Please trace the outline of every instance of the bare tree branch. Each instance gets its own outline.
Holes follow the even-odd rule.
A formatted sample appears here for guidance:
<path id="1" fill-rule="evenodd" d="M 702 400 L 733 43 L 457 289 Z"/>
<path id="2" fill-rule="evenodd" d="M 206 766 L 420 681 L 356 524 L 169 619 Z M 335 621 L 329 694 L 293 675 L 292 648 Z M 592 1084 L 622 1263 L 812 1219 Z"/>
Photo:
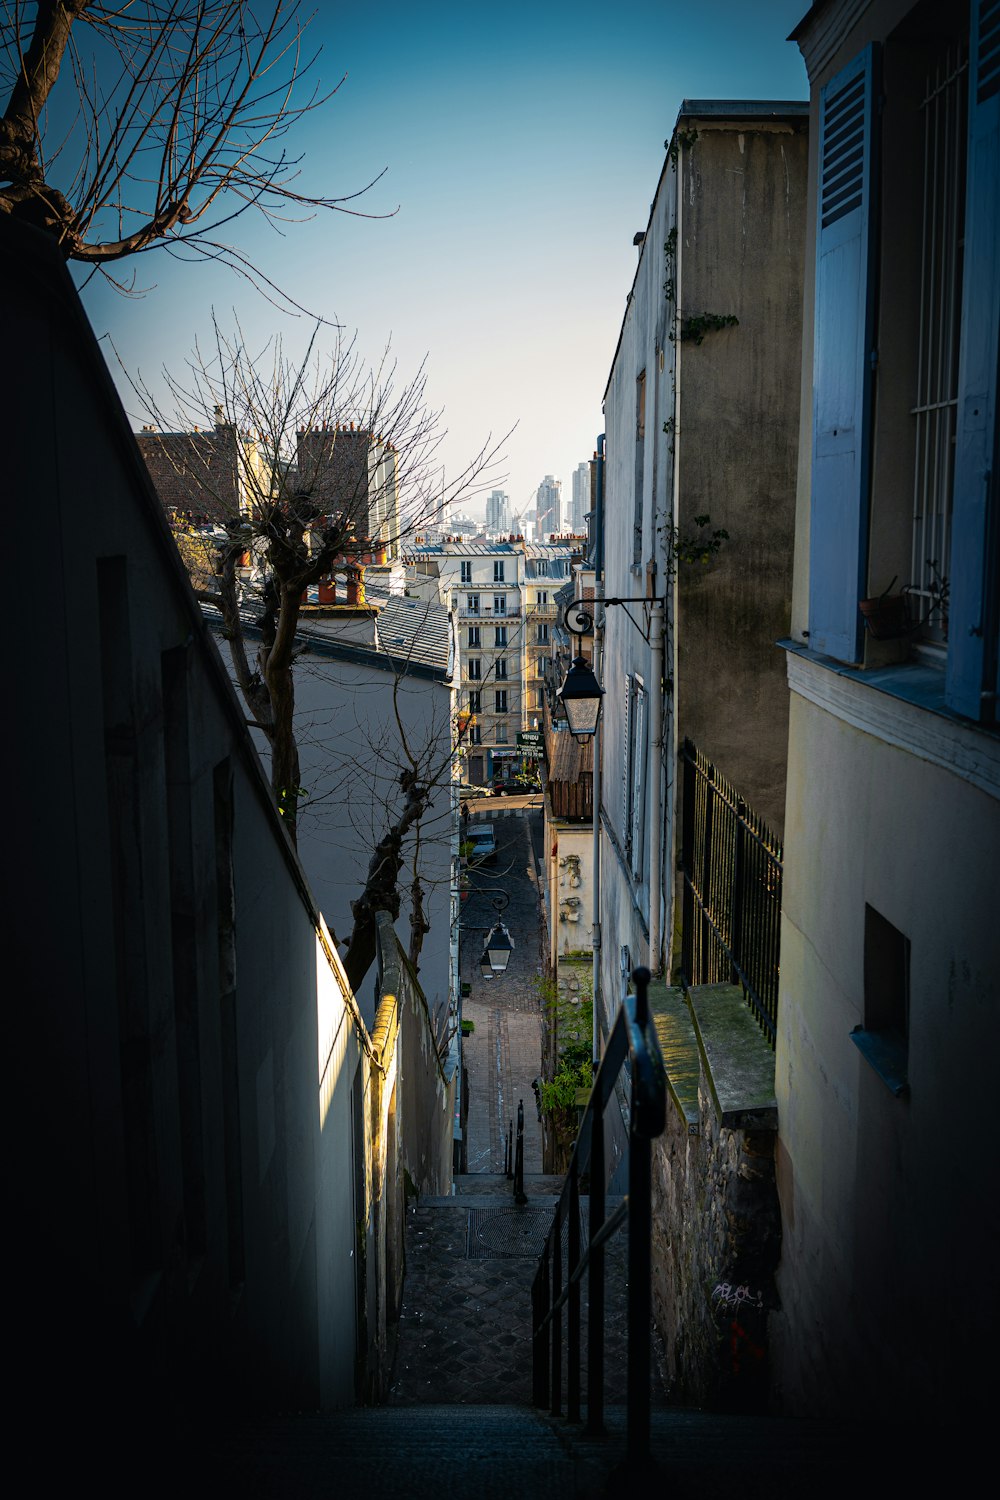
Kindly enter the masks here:
<path id="1" fill-rule="evenodd" d="M 320 54 L 303 51 L 308 22 L 296 0 L 139 0 L 113 8 L 92 0 L 42 0 L 35 6 L 8 0 L 0 8 L 0 85 L 9 91 L 0 126 L 0 209 L 53 233 L 67 258 L 101 267 L 160 247 L 189 249 L 220 260 L 277 294 L 282 304 L 297 308 L 234 248 L 217 240 L 220 227 L 252 208 L 277 225 L 325 210 L 365 215 L 356 202 L 381 177 L 346 195 L 307 192 L 299 184 L 300 156 L 290 154 L 285 140 L 305 116 L 327 103 L 344 81 L 324 90 L 307 82 Z M 64 134 L 51 141 L 57 118 Z"/>

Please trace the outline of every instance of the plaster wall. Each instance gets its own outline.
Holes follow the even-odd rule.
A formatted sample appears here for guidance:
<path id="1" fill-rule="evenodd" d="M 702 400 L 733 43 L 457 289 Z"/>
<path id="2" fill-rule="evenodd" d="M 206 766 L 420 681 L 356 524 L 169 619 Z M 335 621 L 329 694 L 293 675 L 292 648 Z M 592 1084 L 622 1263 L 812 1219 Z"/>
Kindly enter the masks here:
<path id="1" fill-rule="evenodd" d="M 546 847 L 550 852 L 550 879 L 549 909 L 553 914 L 553 928 L 554 958 L 590 948 L 592 936 L 593 904 L 593 829 L 588 825 L 551 818 L 546 808 Z M 551 855 L 553 844 L 557 847 L 556 856 Z"/>
<path id="2" fill-rule="evenodd" d="M 355 1267 L 344 1233 L 355 1221 L 356 1173 L 347 1102 L 368 1039 L 280 819 L 114 389 L 66 271 L 48 239 L 3 227 L 4 327 L 21 360 L 9 414 L 20 437 L 9 458 L 12 494 L 44 494 L 48 595 L 41 608 L 29 570 L 15 569 L 13 606 L 31 626 L 32 647 L 13 660 L 7 687 L 26 728 L 13 747 L 15 798 L 8 823 L 12 963 L 24 960 L 12 1046 L 16 1118 L 22 1143 L 11 1189 L 12 1214 L 31 1242 L 8 1329 L 11 1352 L 33 1407 L 53 1390 L 55 1349 L 60 1389 L 74 1392 L 62 1425 L 70 1454 L 113 1408 L 122 1439 L 106 1456 L 108 1473 L 135 1441 L 145 1462 L 170 1463 L 193 1412 L 244 1406 L 336 1404 L 354 1397 Z M 26 502 L 12 513 L 11 546 L 35 547 L 39 513 Z"/>
<path id="3" fill-rule="evenodd" d="M 706 532 L 721 526 L 730 536 L 708 565 L 681 562 L 677 574 L 677 729 L 697 743 L 780 836 L 783 819 L 788 697 L 782 656 L 773 643 L 789 633 L 798 434 L 808 135 L 805 123 L 684 120 L 698 138 L 684 147 L 677 273 L 681 338 L 678 381 L 677 462 L 677 517 L 683 536 L 698 535 L 695 515 L 711 516 Z M 692 320 L 707 314 L 737 317 L 737 326 L 705 330 L 700 343 L 685 332 Z"/>
<path id="4" fill-rule="evenodd" d="M 776 1090 L 779 1109 L 778 1183 L 785 1232 L 772 1340 L 778 1396 L 789 1408 L 936 1417 L 970 1412 L 981 1398 L 967 1377 L 995 1315 L 974 1292 L 998 1230 L 990 1104 L 1000 1029 L 995 1001 L 1000 953 L 992 872 L 1000 839 L 998 797 L 903 745 L 894 745 L 793 694 L 791 712 Z M 896 1098 L 850 1040 L 851 1030 L 864 1023 L 864 904 L 869 903 L 910 940 L 908 1094 Z"/>
<path id="5" fill-rule="evenodd" d="M 662 597 L 665 562 L 661 525 L 672 508 L 672 458 L 664 425 L 673 415 L 673 365 L 677 347 L 669 339 L 668 307 L 664 297 L 664 245 L 676 221 L 676 172 L 668 160 L 654 200 L 605 395 L 606 458 L 605 462 L 604 595 L 628 598 L 647 594 L 647 563 L 656 563 L 657 588 Z M 647 836 L 635 876 L 626 849 L 628 830 L 626 795 L 627 724 L 625 706 L 628 676 L 637 677 L 648 691 L 651 681 L 651 653 L 642 635 L 621 606 L 605 610 L 602 674 L 606 695 L 601 724 L 601 1004 L 605 1031 L 624 992 L 623 973 L 649 960 L 649 880 Z M 652 767 L 647 727 L 646 775 L 640 779 L 646 807 L 653 773 L 670 787 L 672 753 L 666 763 Z M 639 380 L 645 376 L 643 438 L 638 437 Z M 635 523 L 638 518 L 642 538 L 637 550 Z M 629 607 L 641 622 L 642 604 Z"/>
<path id="6" fill-rule="evenodd" d="M 398 677 L 381 667 L 338 660 L 317 650 L 301 656 L 296 669 L 296 720 L 302 780 L 309 794 L 300 809 L 298 846 L 315 898 L 337 940 L 346 941 L 354 925 L 350 905 L 364 887 L 372 851 L 403 805 L 398 775 L 406 763 L 396 711 L 408 744 L 428 773 L 441 776 L 427 815 L 421 822 L 417 860 L 430 930 L 424 937 L 419 966 L 420 980 L 432 1011 L 449 1004 L 450 902 L 452 859 L 457 853 L 457 816 L 452 801 L 451 773 L 452 695 L 450 684 L 415 675 Z M 395 928 L 404 948 L 409 948 L 409 893 L 416 842 L 411 834 L 401 882 L 406 891 Z M 361 985 L 357 999 L 368 1027 L 374 1022 L 378 981 L 374 965 Z"/>

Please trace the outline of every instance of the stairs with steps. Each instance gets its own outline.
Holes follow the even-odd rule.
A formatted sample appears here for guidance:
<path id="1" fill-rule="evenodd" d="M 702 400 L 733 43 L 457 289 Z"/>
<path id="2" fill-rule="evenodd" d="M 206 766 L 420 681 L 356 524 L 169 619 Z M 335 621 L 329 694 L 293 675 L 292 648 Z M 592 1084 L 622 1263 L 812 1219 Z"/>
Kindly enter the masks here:
<path id="1" fill-rule="evenodd" d="M 458 1176 L 453 1197 L 421 1200 L 408 1210 L 406 1281 L 393 1384 L 387 1406 L 277 1418 L 218 1431 L 184 1470 L 199 1475 L 195 1493 L 239 1494 L 241 1500 L 433 1500 L 455 1493 L 477 1500 L 600 1500 L 640 1481 L 650 1490 L 698 1500 L 838 1500 L 864 1476 L 865 1486 L 894 1486 L 913 1471 L 912 1457 L 883 1431 L 668 1408 L 655 1370 L 650 1471 L 638 1476 L 625 1472 L 624 1230 L 608 1250 L 605 1436 L 589 1438 L 581 1427 L 530 1407 L 530 1284 L 536 1268 L 537 1239 L 547 1231 L 561 1178 L 526 1177 L 527 1206 L 514 1206 L 510 1182 L 503 1175 Z"/>
<path id="2" fill-rule="evenodd" d="M 452 1197 L 422 1199 L 409 1208 L 406 1233 L 406 1277 L 390 1401 L 394 1405 L 437 1403 L 492 1404 L 512 1402 L 531 1405 L 531 1285 L 563 1179 L 533 1174 L 525 1177 L 526 1206 L 513 1203 L 512 1184 L 501 1174 L 469 1174 L 455 1177 L 455 1193 Z M 626 1352 L 625 1260 L 627 1243 L 624 1229 L 607 1251 L 606 1352 L 606 1401 L 622 1401 L 625 1388 Z M 662 1396 L 658 1374 L 654 1373 L 654 1389 Z M 586 1284 L 581 1305 L 586 1320 Z"/>

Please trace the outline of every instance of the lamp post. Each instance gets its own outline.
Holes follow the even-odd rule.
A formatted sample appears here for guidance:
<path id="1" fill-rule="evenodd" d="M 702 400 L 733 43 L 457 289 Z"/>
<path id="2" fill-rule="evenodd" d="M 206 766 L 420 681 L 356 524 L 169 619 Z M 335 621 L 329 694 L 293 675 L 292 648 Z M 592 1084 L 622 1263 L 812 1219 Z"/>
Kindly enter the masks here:
<path id="1" fill-rule="evenodd" d="M 604 692 L 590 666 L 579 653 L 573 660 L 563 684 L 557 695 L 565 710 L 570 733 L 581 744 L 586 743 L 595 733 L 601 709 Z"/>
<path id="2" fill-rule="evenodd" d="M 509 896 L 506 892 L 498 891 L 489 897 L 495 911 L 495 921 L 488 931 L 483 951 L 479 960 L 480 972 L 483 979 L 491 979 L 500 976 L 506 971 L 510 957 L 515 945 L 508 928 L 501 918 L 501 914 L 509 903 Z"/>
<path id="3" fill-rule="evenodd" d="M 602 607 L 615 605 L 624 607 L 626 614 L 650 648 L 650 703 L 652 731 L 649 749 L 648 777 L 650 792 L 650 885 L 649 938 L 650 968 L 655 975 L 660 972 L 662 878 L 661 806 L 662 717 L 665 609 L 665 600 L 642 595 L 637 598 L 605 598 L 598 601 Z M 581 744 L 596 734 L 604 691 L 593 670 L 578 652 L 557 695 L 565 710 L 570 733 Z M 564 625 L 571 634 L 581 636 L 593 626 L 592 616 L 575 600 L 564 612 Z M 628 605 L 643 604 L 646 612 L 646 629 L 634 617 Z M 599 911 L 594 911 L 595 943 L 599 944 Z M 597 889 L 599 857 L 595 849 L 595 893 Z M 600 809 L 595 803 L 595 829 Z M 596 1057 L 596 1009 L 595 1005 L 595 1061 Z"/>

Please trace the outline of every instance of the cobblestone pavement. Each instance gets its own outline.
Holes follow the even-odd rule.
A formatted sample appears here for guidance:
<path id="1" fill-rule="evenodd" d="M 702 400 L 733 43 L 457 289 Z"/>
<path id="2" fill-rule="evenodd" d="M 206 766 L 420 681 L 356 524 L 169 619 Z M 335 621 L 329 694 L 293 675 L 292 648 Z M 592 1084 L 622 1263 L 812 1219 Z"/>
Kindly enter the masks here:
<path id="1" fill-rule="evenodd" d="M 542 1012 L 538 981 L 543 972 L 542 935 L 539 912 L 536 846 L 542 834 L 539 812 L 513 812 L 491 808 L 498 848 L 496 864 L 473 870 L 473 891 L 463 908 L 462 980 L 472 987 L 463 1005 L 463 1017 L 475 1025 L 463 1048 L 468 1078 L 467 1169 L 470 1173 L 504 1171 L 506 1136 L 511 1122 L 516 1126 L 518 1102 L 525 1102 L 525 1173 L 540 1172 L 542 1165 L 541 1135 L 532 1083 L 541 1073 Z M 478 967 L 485 935 L 496 915 L 490 898 L 502 890 L 511 898 L 502 915 L 515 944 L 504 977 L 483 981 Z"/>
<path id="2" fill-rule="evenodd" d="M 464 1046 L 470 1103 L 467 1132 L 468 1174 L 457 1177 L 455 1197 L 421 1200 L 407 1211 L 406 1277 L 391 1401 L 392 1405 L 530 1403 L 531 1390 L 530 1292 L 538 1261 L 562 1179 L 541 1176 L 541 1132 L 531 1083 L 541 1073 L 541 1009 L 538 980 L 543 970 L 537 875 L 541 817 L 496 812 L 497 864 L 474 873 L 477 892 L 464 904 L 462 978 L 472 986 L 462 1012 L 476 1027 Z M 624 1399 L 627 1237 L 622 1231 L 608 1249 L 605 1336 L 605 1398 L 610 1404 Z M 477 969 L 482 940 L 495 912 L 488 897 L 500 888 L 511 897 L 504 916 L 516 945 L 503 979 L 483 981 Z M 520 1208 L 513 1203 L 512 1184 L 505 1178 L 505 1133 L 521 1099 L 525 1107 L 525 1186 L 530 1202 Z M 581 1296 L 583 1361 L 586 1357 L 586 1285 Z"/>

